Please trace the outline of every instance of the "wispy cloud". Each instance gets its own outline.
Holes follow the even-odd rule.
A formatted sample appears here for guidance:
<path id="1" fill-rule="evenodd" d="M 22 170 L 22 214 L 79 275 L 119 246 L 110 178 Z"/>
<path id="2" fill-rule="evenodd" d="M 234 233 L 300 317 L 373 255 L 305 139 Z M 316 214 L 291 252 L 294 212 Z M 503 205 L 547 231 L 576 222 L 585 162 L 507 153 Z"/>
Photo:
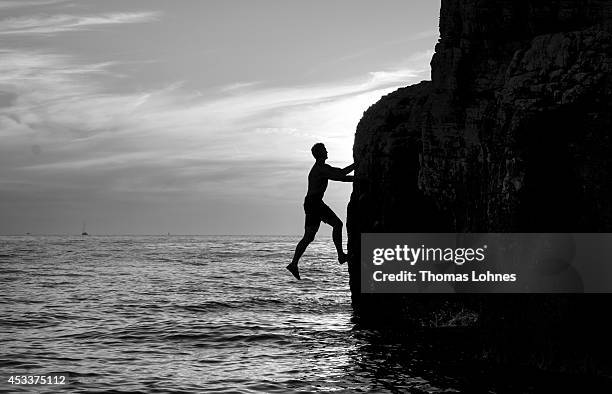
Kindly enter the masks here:
<path id="1" fill-rule="evenodd" d="M 46 16 L 47 15 L 7 18 L 0 20 L 0 35 L 46 34 L 56 34 L 58 33 L 92 29 L 97 26 L 123 24 L 151 22 L 159 19 L 160 15 L 158 12 L 133 12 L 129 13 L 110 13 L 98 15 L 71 15 L 65 14 Z"/>
<path id="2" fill-rule="evenodd" d="M 41 0 L 37 1 L 33 0 L 30 1 L 26 0 L 9 0 L 5 1 L 0 1 L 0 9 L 22 8 L 29 7 L 36 7 L 57 4 L 66 2 L 68 0 Z"/>
<path id="3" fill-rule="evenodd" d="M 221 87 L 220 90 L 222 92 L 240 92 L 246 89 L 252 88 L 256 86 L 261 84 L 261 82 L 237 82 Z"/>
<path id="4" fill-rule="evenodd" d="M 427 30 L 425 31 L 417 32 L 411 36 L 397 40 L 389 40 L 372 47 L 367 48 L 351 53 L 346 54 L 331 58 L 326 61 L 316 65 L 309 70 L 305 75 L 312 75 L 327 69 L 339 67 L 342 64 L 350 62 L 354 62 L 365 57 L 376 57 L 376 53 L 381 51 L 386 47 L 397 47 L 400 51 L 407 43 L 440 35 L 437 30 Z M 418 64 L 426 66 L 426 63 L 419 62 L 415 62 L 416 57 L 428 56 L 430 59 L 433 54 L 433 50 L 425 52 L 421 52 L 404 59 L 405 62 L 413 65 Z M 415 70 L 420 72 L 421 70 Z"/>

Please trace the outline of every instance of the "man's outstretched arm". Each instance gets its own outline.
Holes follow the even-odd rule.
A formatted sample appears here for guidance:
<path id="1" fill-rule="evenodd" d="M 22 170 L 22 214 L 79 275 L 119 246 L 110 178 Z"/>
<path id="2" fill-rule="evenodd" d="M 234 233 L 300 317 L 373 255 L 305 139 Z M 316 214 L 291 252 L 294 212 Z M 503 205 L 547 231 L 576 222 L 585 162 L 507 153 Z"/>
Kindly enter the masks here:
<path id="1" fill-rule="evenodd" d="M 353 176 L 346 175 L 354 170 L 355 165 L 354 163 L 344 168 L 338 168 L 327 165 L 325 175 L 328 179 L 336 181 L 349 182 L 353 182 Z"/>
<path id="2" fill-rule="evenodd" d="M 352 171 L 353 171 L 354 167 L 355 167 L 355 163 L 352 163 L 352 164 L 342 169 L 341 170 L 344 176 L 345 175 L 346 175 Z"/>

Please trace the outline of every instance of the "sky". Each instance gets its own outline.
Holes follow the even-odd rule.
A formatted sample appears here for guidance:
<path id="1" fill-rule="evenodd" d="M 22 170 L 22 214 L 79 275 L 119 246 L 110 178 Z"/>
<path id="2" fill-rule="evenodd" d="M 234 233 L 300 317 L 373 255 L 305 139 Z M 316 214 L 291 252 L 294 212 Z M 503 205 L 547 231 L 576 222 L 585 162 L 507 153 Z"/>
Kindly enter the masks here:
<path id="1" fill-rule="evenodd" d="M 430 61 L 438 35 L 439 0 L 390 0 L 368 1 L 346 0 L 180 0 L 0 0 L 0 234 L 80 234 L 84 223 L 90 234 L 301 234 L 304 222 L 303 203 L 309 170 L 313 162 L 309 147 L 323 141 L 329 152 L 328 164 L 343 167 L 351 163 L 355 128 L 364 111 L 384 95 L 402 87 L 430 79 Z M 343 221 L 353 185 L 331 181 L 325 199 Z"/>

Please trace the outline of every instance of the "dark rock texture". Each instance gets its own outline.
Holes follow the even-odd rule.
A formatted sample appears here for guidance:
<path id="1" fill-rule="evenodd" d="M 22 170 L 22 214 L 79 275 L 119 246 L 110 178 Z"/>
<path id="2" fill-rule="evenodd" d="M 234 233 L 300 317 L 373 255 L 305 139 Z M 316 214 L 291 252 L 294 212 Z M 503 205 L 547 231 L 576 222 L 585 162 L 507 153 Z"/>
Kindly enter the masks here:
<path id="1" fill-rule="evenodd" d="M 440 39 L 431 62 L 431 80 L 398 90 L 384 97 L 366 111 L 357 128 L 354 145 L 355 181 L 348 212 L 349 252 L 352 256 L 349 268 L 354 307 L 367 321 L 411 322 L 411 311 L 423 306 L 459 302 L 479 309 L 485 322 L 519 314 L 534 317 L 528 310 L 513 310 L 511 304 L 527 302 L 533 305 L 533 313 L 542 316 L 540 307 L 561 319 L 581 319 L 575 312 L 589 313 L 586 303 L 604 308 L 602 299 L 586 301 L 524 295 L 522 299 L 497 296 L 485 301 L 477 296 L 386 297 L 361 294 L 359 286 L 359 239 L 362 232 L 612 232 L 612 0 L 442 0 L 440 20 Z"/>

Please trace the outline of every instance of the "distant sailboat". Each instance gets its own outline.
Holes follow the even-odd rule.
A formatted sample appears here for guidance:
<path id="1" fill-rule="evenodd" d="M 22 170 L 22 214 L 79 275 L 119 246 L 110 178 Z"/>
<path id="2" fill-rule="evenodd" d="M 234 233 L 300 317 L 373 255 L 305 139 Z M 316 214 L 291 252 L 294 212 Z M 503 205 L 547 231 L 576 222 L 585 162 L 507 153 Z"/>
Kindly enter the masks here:
<path id="1" fill-rule="evenodd" d="M 82 236 L 86 236 L 90 235 L 86 232 L 86 224 L 87 223 L 83 222 L 82 232 L 81 234 Z"/>

